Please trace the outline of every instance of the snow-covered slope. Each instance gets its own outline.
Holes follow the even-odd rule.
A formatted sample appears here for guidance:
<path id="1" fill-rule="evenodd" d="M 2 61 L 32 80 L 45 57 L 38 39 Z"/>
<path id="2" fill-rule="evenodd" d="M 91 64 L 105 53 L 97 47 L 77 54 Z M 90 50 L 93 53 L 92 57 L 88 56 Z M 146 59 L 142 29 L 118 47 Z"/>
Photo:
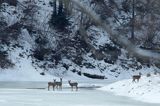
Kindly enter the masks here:
<path id="1" fill-rule="evenodd" d="M 34 81 L 49 80 L 53 79 L 53 76 L 60 77 L 65 77 L 68 79 L 85 79 L 85 75 L 89 74 L 94 76 L 97 75 L 103 78 L 107 78 L 108 80 L 130 78 L 130 76 L 139 72 L 145 73 L 149 72 L 154 71 L 155 67 L 148 67 L 147 65 L 143 65 L 135 59 L 128 57 L 128 52 L 120 47 L 113 43 L 109 37 L 107 32 L 100 28 L 94 25 L 92 26 L 86 31 L 88 35 L 88 40 L 92 48 L 96 48 L 95 53 L 92 52 L 91 48 L 87 47 L 86 42 L 77 34 L 79 29 L 79 25 L 81 21 L 81 17 L 83 17 L 83 13 L 82 13 L 76 9 L 72 9 L 73 13 L 70 17 L 71 25 L 69 28 L 70 33 L 64 34 L 66 33 L 56 31 L 55 29 L 51 29 L 48 23 L 50 19 L 53 9 L 50 0 L 32 0 L 36 2 L 30 2 L 27 0 L 18 0 L 17 6 L 11 6 L 5 3 L 3 7 L 5 11 L 0 12 L 2 16 L 7 24 L 6 27 L 11 26 L 18 22 L 14 27 L 9 29 L 14 31 L 15 26 L 20 24 L 20 28 L 15 29 L 20 31 L 17 31 L 16 35 L 18 39 L 14 40 L 9 39 L 10 45 L 5 44 L 3 45 L 4 49 L 8 54 L 9 59 L 16 65 L 13 68 L 3 69 L 0 68 L 0 81 Z M 40 49 L 42 45 L 46 50 L 46 48 L 51 50 L 51 54 L 46 54 L 41 57 L 48 57 L 41 60 L 38 60 L 35 56 L 38 47 L 39 53 L 44 52 L 44 49 Z M 105 54 L 104 58 L 100 60 L 97 59 L 92 55 L 101 53 Z M 79 0 L 79 2 L 84 2 L 85 5 L 92 8 L 91 4 L 91 0 Z M 35 41 L 40 38 L 42 40 L 47 41 L 47 44 L 39 44 Z M 12 31 L 7 36 L 12 37 Z M 57 58 L 59 59 L 57 63 L 55 62 Z M 62 39 L 62 37 L 66 37 L 66 39 Z M 15 47 L 12 45 L 19 45 Z M 46 75 L 41 75 L 40 73 L 44 74 Z M 7 30 L 6 33 L 10 31 Z M 47 38 L 43 40 L 42 38 Z M 66 51 L 62 49 L 66 49 Z"/>
<path id="2" fill-rule="evenodd" d="M 29 58 L 25 55 L 27 54 L 22 54 L 24 53 L 22 49 L 19 48 L 18 50 L 18 48 L 16 49 L 11 52 L 10 57 L 15 64 L 14 68 L 4 69 L 0 69 L 0 81 L 48 81 L 54 78 L 52 77 L 54 76 L 52 76 L 48 74 L 47 74 L 44 76 L 40 75 L 41 71 L 42 72 L 44 71 L 40 69 L 35 69 L 32 64 L 31 58 Z M 21 54 L 21 57 L 18 55 Z"/>
<path id="3" fill-rule="evenodd" d="M 134 99 L 146 102 L 155 103 L 160 103 L 159 99 L 160 99 L 160 77 L 159 73 L 158 75 L 153 75 L 153 74 L 149 77 L 143 76 L 138 83 L 134 83 L 133 84 L 132 79 L 130 79 L 119 81 L 104 87 L 100 88 L 100 90 L 102 90 L 112 92 L 118 95 L 127 96 L 134 98 Z"/>

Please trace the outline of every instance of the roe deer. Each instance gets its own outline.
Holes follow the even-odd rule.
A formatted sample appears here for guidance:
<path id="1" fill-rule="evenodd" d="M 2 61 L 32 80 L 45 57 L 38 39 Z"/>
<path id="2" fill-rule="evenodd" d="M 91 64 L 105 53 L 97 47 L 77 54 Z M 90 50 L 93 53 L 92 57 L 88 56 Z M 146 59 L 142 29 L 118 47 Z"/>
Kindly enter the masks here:
<path id="1" fill-rule="evenodd" d="M 68 82 L 71 87 L 71 88 L 73 92 L 73 87 L 77 88 L 76 89 L 77 92 L 78 90 L 78 83 L 76 82 L 71 82 L 71 80 L 68 81 Z"/>
<path id="2" fill-rule="evenodd" d="M 140 72 L 139 75 L 133 75 L 132 78 L 133 79 L 132 82 L 136 82 L 137 79 L 137 82 L 139 82 L 139 78 L 140 79 L 142 74 Z"/>
<path id="3" fill-rule="evenodd" d="M 62 90 L 62 78 L 60 78 L 60 82 L 55 82 L 56 88 Z"/>
<path id="4" fill-rule="evenodd" d="M 54 78 L 54 82 L 48 82 L 48 92 L 50 90 L 50 86 L 54 87 L 53 88 L 53 91 L 56 85 L 55 83 L 56 81 Z"/>

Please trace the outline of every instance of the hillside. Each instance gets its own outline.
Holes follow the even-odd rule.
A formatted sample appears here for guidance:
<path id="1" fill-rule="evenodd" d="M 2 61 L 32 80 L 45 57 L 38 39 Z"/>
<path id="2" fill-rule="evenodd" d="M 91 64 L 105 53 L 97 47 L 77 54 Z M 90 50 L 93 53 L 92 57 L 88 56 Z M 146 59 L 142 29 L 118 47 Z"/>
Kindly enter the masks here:
<path id="1" fill-rule="evenodd" d="M 48 0 L 15 0 L 11 1 L 7 0 L 2 0 L 0 3 L 0 72 L 0 81 L 18 81 L 31 80 L 35 81 L 42 80 L 46 81 L 55 77 L 65 77 L 76 78 L 106 79 L 113 80 L 129 78 L 133 75 L 141 72 L 145 74 L 149 72 L 159 71 L 159 50 L 160 46 L 159 39 L 160 39 L 159 32 L 159 10 L 150 12 L 153 8 L 145 9 L 141 9 L 146 7 L 146 0 L 144 0 L 136 5 L 136 22 L 134 28 L 134 36 L 131 37 L 131 29 L 133 28 L 131 24 L 132 20 L 132 6 L 125 4 L 130 2 L 121 1 L 103 0 L 99 1 L 95 0 L 73 0 L 72 2 L 55 0 L 56 1 Z M 158 8 L 158 3 L 153 3 L 155 10 Z M 142 18 L 144 11 L 147 15 Z M 117 33 L 111 33 L 112 31 Z"/>

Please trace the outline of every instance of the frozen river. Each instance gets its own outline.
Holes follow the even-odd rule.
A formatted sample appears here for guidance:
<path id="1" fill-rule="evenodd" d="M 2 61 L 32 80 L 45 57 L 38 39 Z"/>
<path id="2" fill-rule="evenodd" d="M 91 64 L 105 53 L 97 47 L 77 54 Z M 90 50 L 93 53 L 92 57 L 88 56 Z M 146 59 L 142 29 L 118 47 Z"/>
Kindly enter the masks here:
<path id="1" fill-rule="evenodd" d="M 45 83 L 35 83 L 27 82 L 23 83 L 17 82 L 9 82 L 3 83 L 5 82 L 0 82 L 0 106 L 160 106 L 160 104 L 153 104 L 145 103 L 138 101 L 136 101 L 126 97 L 118 96 L 112 94 L 107 92 L 101 91 L 98 90 L 85 87 L 81 87 L 79 91 L 78 92 L 74 91 L 72 91 L 69 89 L 69 85 L 67 88 L 67 83 L 62 91 L 48 91 L 46 87 L 48 85 Z"/>

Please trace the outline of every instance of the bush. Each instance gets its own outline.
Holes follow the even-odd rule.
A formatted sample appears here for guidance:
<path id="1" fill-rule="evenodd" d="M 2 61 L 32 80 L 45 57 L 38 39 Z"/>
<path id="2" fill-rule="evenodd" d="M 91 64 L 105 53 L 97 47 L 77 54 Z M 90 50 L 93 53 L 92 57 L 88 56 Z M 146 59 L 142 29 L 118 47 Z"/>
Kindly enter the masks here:
<path id="1" fill-rule="evenodd" d="M 83 75 L 89 78 L 96 79 L 106 79 L 106 77 L 105 76 L 97 75 L 94 74 L 92 75 L 93 74 L 83 73 Z"/>
<path id="2" fill-rule="evenodd" d="M 151 77 L 151 74 L 149 73 L 148 72 L 146 76 L 148 77 Z"/>
<path id="3" fill-rule="evenodd" d="M 8 3 L 9 5 L 16 6 L 17 4 L 17 0 L 0 0 L 0 4 L 4 3 Z"/>
<path id="4" fill-rule="evenodd" d="M 156 71 L 154 71 L 154 75 L 157 75 L 159 73 Z"/>
<path id="5" fill-rule="evenodd" d="M 37 59 L 41 61 L 45 60 L 46 58 L 44 57 L 48 55 L 49 53 L 50 55 L 50 49 L 41 48 L 39 49 L 35 49 L 37 50 L 33 51 L 33 56 Z"/>
<path id="6" fill-rule="evenodd" d="M 6 28 L 1 30 L 0 37 L 0 42 L 5 44 L 9 44 L 12 40 L 17 41 L 18 38 L 20 33 L 21 33 L 21 29 L 22 25 L 20 23 L 16 23 Z"/>
<path id="7" fill-rule="evenodd" d="M 1 18 L 0 16 L 0 29 L 1 29 L 7 26 L 7 24 L 2 16 Z"/>
<path id="8" fill-rule="evenodd" d="M 7 52 L 3 51 L 0 51 L 0 68 L 5 69 L 11 67 L 12 67 L 15 65 L 11 62 L 12 61 L 8 59 L 8 55 Z"/>
<path id="9" fill-rule="evenodd" d="M 52 27 L 57 29 L 58 30 L 62 30 L 62 31 L 66 29 L 66 28 L 69 24 L 69 21 L 65 14 L 66 13 L 61 13 L 63 14 L 55 15 L 53 14 L 51 18 L 49 24 L 50 22 L 50 26 L 52 26 Z"/>
<path id="10" fill-rule="evenodd" d="M 69 24 L 69 19 L 67 18 L 66 9 L 64 7 L 63 1 L 59 1 L 58 11 L 57 12 L 57 7 L 56 2 L 54 2 L 51 4 L 53 7 L 54 8 L 53 13 L 49 22 L 50 26 L 57 29 L 57 30 L 64 31 L 66 30 L 66 28 L 70 23 Z"/>

